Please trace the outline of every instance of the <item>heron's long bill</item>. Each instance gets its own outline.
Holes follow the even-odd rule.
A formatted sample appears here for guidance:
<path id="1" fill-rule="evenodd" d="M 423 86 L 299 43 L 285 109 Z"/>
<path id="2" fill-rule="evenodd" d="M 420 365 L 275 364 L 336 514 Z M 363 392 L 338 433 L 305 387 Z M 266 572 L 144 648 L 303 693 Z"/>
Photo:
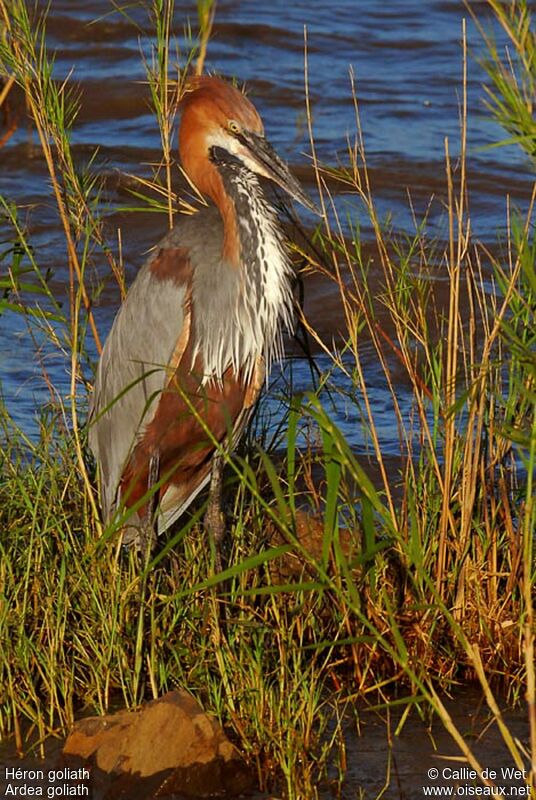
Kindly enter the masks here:
<path id="1" fill-rule="evenodd" d="M 302 188 L 299 182 L 290 171 L 286 163 L 281 159 L 272 146 L 264 137 L 249 133 L 240 137 L 243 143 L 247 148 L 249 156 L 254 160 L 258 167 L 258 172 L 278 185 L 294 199 L 317 215 L 322 214 Z"/>

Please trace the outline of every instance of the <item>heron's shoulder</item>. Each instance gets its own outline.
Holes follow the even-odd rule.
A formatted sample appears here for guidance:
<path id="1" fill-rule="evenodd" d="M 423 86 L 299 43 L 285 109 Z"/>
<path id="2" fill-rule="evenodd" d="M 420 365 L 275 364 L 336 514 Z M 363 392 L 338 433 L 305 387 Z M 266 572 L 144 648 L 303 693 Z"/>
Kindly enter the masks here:
<path id="1" fill-rule="evenodd" d="M 204 263 L 208 260 L 219 258 L 221 253 L 224 233 L 221 215 L 215 206 L 211 205 L 199 209 L 194 214 L 179 214 L 173 228 L 161 241 L 155 251 L 161 251 L 164 256 L 166 251 L 180 251 L 181 257 L 189 260 L 191 265 L 195 266 L 201 259 Z"/>
<path id="2" fill-rule="evenodd" d="M 166 242 L 161 242 L 155 249 L 146 264 L 146 279 L 160 283 L 171 283 L 178 287 L 185 287 L 189 282 L 192 275 L 192 264 L 190 250 L 188 246 Z"/>

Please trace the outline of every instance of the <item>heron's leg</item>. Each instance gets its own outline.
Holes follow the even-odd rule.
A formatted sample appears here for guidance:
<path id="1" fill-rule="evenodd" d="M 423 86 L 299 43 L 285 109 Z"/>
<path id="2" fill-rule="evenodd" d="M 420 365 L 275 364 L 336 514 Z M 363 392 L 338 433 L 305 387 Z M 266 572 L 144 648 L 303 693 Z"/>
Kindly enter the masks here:
<path id="1" fill-rule="evenodd" d="M 141 554 L 149 557 L 155 546 L 157 537 L 157 519 L 156 514 L 158 509 L 159 497 L 159 490 L 152 490 L 159 480 L 160 468 L 160 458 L 158 453 L 150 457 L 147 484 L 147 491 L 152 492 L 147 504 L 143 528 L 138 546 Z"/>
<path id="2" fill-rule="evenodd" d="M 215 553 L 215 568 L 217 572 L 222 572 L 222 554 L 223 542 L 225 534 L 225 518 L 222 509 L 222 490 L 224 459 L 221 454 L 216 453 L 213 458 L 211 470 L 211 479 L 208 504 L 204 519 L 204 525 L 206 533 L 209 538 L 209 542 L 214 543 Z"/>
<path id="3" fill-rule="evenodd" d="M 160 458 L 158 453 L 150 457 L 147 486 L 148 492 L 151 492 L 159 479 L 160 467 Z M 147 516 L 151 521 L 151 523 L 155 524 L 155 515 L 158 507 L 159 497 L 159 491 L 157 488 L 150 496 L 147 508 Z"/>

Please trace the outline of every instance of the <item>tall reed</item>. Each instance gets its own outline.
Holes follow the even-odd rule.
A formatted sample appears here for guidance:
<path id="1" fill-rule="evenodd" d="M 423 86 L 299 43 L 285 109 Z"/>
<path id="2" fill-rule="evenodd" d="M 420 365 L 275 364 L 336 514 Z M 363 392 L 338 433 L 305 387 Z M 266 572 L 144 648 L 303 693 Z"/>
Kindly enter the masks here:
<path id="1" fill-rule="evenodd" d="M 232 552 L 225 573 L 213 576 L 199 524 L 202 507 L 175 529 L 148 566 L 119 551 L 115 524 L 103 531 L 79 413 L 87 382 L 87 336 L 101 343 L 93 315 L 87 268 L 97 252 L 121 286 L 124 281 L 121 264 L 105 241 L 98 181 L 89 167 L 81 171 L 72 155 L 71 136 L 79 105 L 69 81 L 57 84 L 46 45 L 46 17 L 32 17 L 24 0 L 0 0 L 0 16 L 8 35 L 0 44 L 1 66 L 24 90 L 47 166 L 69 263 L 69 305 L 65 313 L 35 258 L 30 240 L 9 197 L 1 202 L 14 244 L 1 253 L 3 313 L 26 313 L 70 359 L 71 385 L 68 406 L 53 405 L 41 415 L 39 442 L 30 441 L 2 408 L 0 584 L 0 734 L 14 735 L 20 751 L 37 738 L 41 750 L 47 734 L 64 732 L 79 713 L 104 712 L 119 701 L 131 707 L 176 685 L 186 687 L 231 730 L 257 771 L 261 788 L 280 786 L 288 798 L 315 798 L 333 760 L 339 764 L 339 790 L 344 778 L 343 710 L 357 702 L 406 702 L 408 710 L 425 702 L 437 713 L 467 761 L 478 769 L 478 761 L 446 710 L 444 692 L 465 679 L 479 682 L 493 718 L 518 766 L 526 762 L 505 724 L 493 692 L 506 690 L 513 701 L 527 699 L 534 755 L 536 740 L 534 657 L 534 471 L 536 456 L 534 373 L 535 292 L 533 207 L 524 218 L 509 210 L 507 247 L 494 256 L 474 236 L 467 202 L 466 135 L 466 52 L 462 60 L 462 126 L 460 143 L 445 141 L 446 242 L 429 239 L 423 219 L 403 238 L 380 223 L 353 86 L 356 128 L 344 169 L 313 163 L 325 219 L 305 248 L 296 248 L 296 260 L 332 282 L 344 315 L 343 335 L 336 349 L 324 342 L 309 319 L 302 323 L 330 363 L 316 390 L 296 396 L 289 385 L 284 453 L 268 452 L 260 445 L 229 459 Z M 173 1 L 153 0 L 155 47 L 146 67 L 164 154 L 153 181 L 170 225 L 176 209 L 172 189 L 172 140 L 176 95 L 184 73 L 171 66 Z M 394 471 L 384 456 L 362 349 L 364 343 L 373 347 L 388 390 L 400 443 L 400 467 Z M 352 219 L 348 227 L 328 184 L 355 194 L 371 228 L 379 266 L 373 272 Z M 357 457 L 327 408 L 344 385 L 352 415 L 372 447 L 369 462 Z M 202 65 L 216 6 L 200 4 L 202 14 L 198 65 Z M 449 279 L 446 300 L 436 290 L 438 275 Z M 400 382 L 411 399 L 410 413 L 401 406 Z M 40 305 L 27 301 L 28 288 L 37 289 Z M 370 480 L 371 466 L 377 466 L 379 481 Z M 224 627 L 218 604 L 227 606 Z"/>

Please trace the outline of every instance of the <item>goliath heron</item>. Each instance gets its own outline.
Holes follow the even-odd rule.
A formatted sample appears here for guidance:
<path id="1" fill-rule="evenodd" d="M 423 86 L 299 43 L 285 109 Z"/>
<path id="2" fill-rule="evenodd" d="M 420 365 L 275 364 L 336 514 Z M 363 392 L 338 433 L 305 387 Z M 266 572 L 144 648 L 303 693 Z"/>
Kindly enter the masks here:
<path id="1" fill-rule="evenodd" d="M 186 175 L 211 203 L 190 216 L 183 215 L 159 244 L 137 275 L 115 319 L 98 364 L 90 417 L 89 442 L 99 468 L 101 503 L 105 520 L 109 520 L 119 507 L 125 512 L 124 541 L 135 541 L 142 550 L 184 512 L 212 476 L 211 496 L 205 522 L 217 542 L 223 536 L 220 508 L 222 448 L 236 444 L 273 360 L 281 354 L 282 329 L 292 324 L 292 269 L 276 214 L 265 195 L 258 178 L 268 178 L 309 209 L 316 210 L 288 168 L 264 137 L 262 120 L 251 102 L 237 89 L 217 77 L 202 77 L 191 81 L 183 99 L 178 151 Z M 157 502 L 146 499 L 158 483 Z"/>

